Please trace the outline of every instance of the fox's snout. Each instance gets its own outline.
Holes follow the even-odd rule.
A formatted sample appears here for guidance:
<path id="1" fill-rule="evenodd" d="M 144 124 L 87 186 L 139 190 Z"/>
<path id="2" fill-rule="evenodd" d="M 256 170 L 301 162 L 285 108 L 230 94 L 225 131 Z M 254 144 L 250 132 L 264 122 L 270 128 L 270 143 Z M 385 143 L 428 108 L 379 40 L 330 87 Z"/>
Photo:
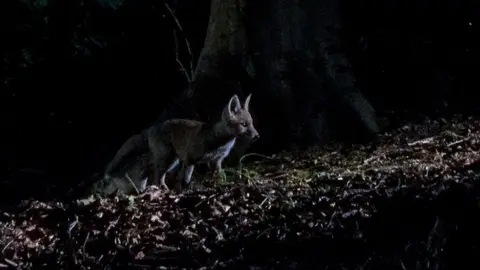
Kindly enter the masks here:
<path id="1" fill-rule="evenodd" d="M 258 140 L 260 137 L 259 133 L 254 129 L 252 129 L 252 131 L 250 133 L 250 138 L 254 141 Z"/>

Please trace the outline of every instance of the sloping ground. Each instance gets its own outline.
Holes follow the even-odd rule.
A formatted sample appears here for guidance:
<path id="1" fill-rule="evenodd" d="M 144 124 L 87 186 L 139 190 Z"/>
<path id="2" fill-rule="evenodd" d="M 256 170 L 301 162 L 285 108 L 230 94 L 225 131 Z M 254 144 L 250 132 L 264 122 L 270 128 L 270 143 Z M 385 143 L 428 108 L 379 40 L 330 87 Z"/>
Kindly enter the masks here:
<path id="1" fill-rule="evenodd" d="M 189 268 L 296 269 L 470 269 L 479 267 L 480 239 L 479 173 L 480 169 L 480 120 L 458 118 L 451 121 L 439 120 L 406 126 L 390 134 L 383 134 L 381 144 L 376 147 L 351 147 L 333 146 L 320 150 L 282 154 L 251 165 L 241 171 L 244 179 L 250 179 L 249 185 L 226 185 L 214 189 L 204 188 L 179 195 L 165 194 L 153 189 L 141 196 L 121 196 L 103 199 L 90 198 L 70 204 L 32 201 L 0 214 L 0 267 L 71 269 L 127 266 L 131 269 L 140 269 L 154 266 L 163 269 Z"/>

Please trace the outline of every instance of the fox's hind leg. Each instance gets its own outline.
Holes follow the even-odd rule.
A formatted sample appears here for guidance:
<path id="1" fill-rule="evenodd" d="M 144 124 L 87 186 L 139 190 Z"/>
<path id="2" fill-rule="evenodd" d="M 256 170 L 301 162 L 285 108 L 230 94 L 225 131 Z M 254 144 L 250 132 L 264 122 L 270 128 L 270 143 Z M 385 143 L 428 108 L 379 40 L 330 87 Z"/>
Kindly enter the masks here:
<path id="1" fill-rule="evenodd" d="M 159 183 L 161 187 L 163 187 L 167 190 L 169 190 L 168 186 L 167 186 L 165 181 L 166 175 L 169 171 L 170 172 L 178 167 L 179 163 L 179 159 L 177 158 L 174 159 L 174 160 L 163 174 L 161 178 L 160 179 Z"/>
<path id="2" fill-rule="evenodd" d="M 169 156 L 171 155 L 172 151 L 171 147 L 159 141 L 157 141 L 151 148 L 151 155 L 154 174 L 154 178 L 152 183 L 158 186 L 166 187 L 164 179 L 165 167 L 167 161 Z"/>
<path id="3" fill-rule="evenodd" d="M 192 176 L 195 166 L 194 164 L 187 164 L 183 163 L 182 166 L 180 173 L 177 176 L 177 180 L 176 180 L 174 188 L 176 192 L 180 192 L 183 188 L 184 187 L 188 186 L 188 185 L 191 181 Z"/>
<path id="4" fill-rule="evenodd" d="M 188 165 L 185 170 L 184 177 L 184 184 L 187 185 L 191 182 L 191 178 L 194 170 L 195 165 L 193 164 L 189 165 Z"/>

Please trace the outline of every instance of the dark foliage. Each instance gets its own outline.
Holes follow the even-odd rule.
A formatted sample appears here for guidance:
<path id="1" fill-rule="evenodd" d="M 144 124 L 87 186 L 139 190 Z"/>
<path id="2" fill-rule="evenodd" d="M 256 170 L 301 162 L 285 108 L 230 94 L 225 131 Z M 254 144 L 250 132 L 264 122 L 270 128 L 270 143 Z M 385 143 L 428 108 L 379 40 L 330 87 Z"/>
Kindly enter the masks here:
<path id="1" fill-rule="evenodd" d="M 214 189 L 203 188 L 179 195 L 165 194 L 154 189 L 138 197 L 116 197 L 67 202 L 44 202 L 33 200 L 0 211 L 0 267 L 37 268 L 41 266 L 71 268 L 104 266 L 131 267 L 154 266 L 271 269 L 478 269 L 479 241 L 479 124 L 477 120 L 451 120 L 428 121 L 419 125 L 410 124 L 382 136 L 377 147 L 337 146 L 318 151 L 281 154 L 249 169 L 258 173 L 255 185 L 228 185 Z M 168 2 L 182 26 L 182 32 L 163 1 L 103 0 L 1 0 L 0 5 L 0 100 L 2 120 L 1 164 L 0 201 L 36 196 L 40 199 L 50 199 L 102 168 L 128 136 L 145 128 L 169 105 L 162 117 L 194 114 L 173 102 L 187 87 L 187 82 L 175 56 L 185 65 L 198 56 L 203 44 L 209 16 L 209 1 L 174 0 Z M 343 41 L 354 68 L 358 86 L 372 103 L 379 114 L 386 116 L 393 126 L 399 126 L 408 118 L 421 114 L 437 115 L 455 112 L 478 113 L 478 77 L 480 22 L 475 1 L 343 1 Z M 298 88 L 307 88 L 305 67 L 293 65 L 284 75 Z M 186 52 L 185 39 L 190 42 L 193 58 Z M 253 82 L 241 78 L 242 87 L 250 88 Z M 219 106 L 213 98 L 204 107 Z M 227 76 L 244 76 L 233 70 Z M 305 108 L 306 115 L 315 108 Z M 320 100 L 318 106 L 329 106 Z M 276 151 L 284 145 L 274 145 Z"/>
<path id="2" fill-rule="evenodd" d="M 247 168 L 259 174 L 255 177 L 249 174 L 255 185 L 229 184 L 215 188 L 202 187 L 180 195 L 169 194 L 154 188 L 140 196 L 113 196 L 109 198 L 93 198 L 69 202 L 52 202 L 26 201 L 22 205 L 7 209 L 0 214 L 0 267 L 13 266 L 29 269 L 35 266 L 62 268 L 101 267 L 141 269 L 152 267 L 200 269 L 208 268 L 269 269 L 476 269 L 480 266 L 478 262 L 480 233 L 479 182 L 480 121 L 471 119 L 458 119 L 451 121 L 426 121 L 419 125 L 411 124 L 381 136 L 383 141 L 374 149 L 363 147 L 328 146 L 324 149 L 280 154 Z"/>
<path id="3" fill-rule="evenodd" d="M 478 83 L 474 74 L 478 73 L 480 56 L 480 41 L 474 37 L 480 34 L 480 22 L 477 15 L 480 10 L 474 1 L 379 1 L 344 1 L 344 41 L 349 50 L 349 56 L 353 63 L 359 86 L 380 113 L 391 110 L 397 112 L 408 111 L 405 116 L 412 117 L 419 113 L 433 114 L 464 111 L 478 113 L 480 107 L 473 102 L 478 95 Z"/>
<path id="4" fill-rule="evenodd" d="M 178 38 L 178 53 L 181 61 L 188 62 L 184 40 L 189 37 L 194 55 L 198 55 L 205 33 L 196 29 L 207 28 L 209 2 L 198 2 L 177 11 L 176 19 L 170 14 L 163 1 L 112 1 L 108 0 L 56 1 L 30 1 L 8 0 L 0 2 L 0 9 L 2 41 L 0 45 L 0 80 L 2 88 L 3 126 L 7 132 L 2 149 L 2 158 L 7 166 L 7 178 L 14 186 L 21 182 L 46 196 L 57 191 L 55 185 L 62 190 L 62 185 L 71 185 L 65 177 L 77 182 L 96 171 L 101 171 L 109 159 L 128 136 L 143 129 L 156 119 L 162 108 L 175 97 L 187 82 L 176 61 L 174 29 Z M 179 31 L 174 19 L 182 20 L 185 31 Z M 174 3 L 169 3 L 171 8 L 175 9 Z M 54 190 L 45 190 L 46 185 Z"/>
<path id="5" fill-rule="evenodd" d="M 175 59 L 175 41 L 172 30 L 178 30 L 163 1 L 63 0 L 38 1 L 0 0 L 0 31 L 2 35 L 0 46 L 0 75 L 3 137 L 1 161 L 7 169 L 2 171 L 1 200 L 33 195 L 51 197 L 96 172 L 100 172 L 121 144 L 132 134 L 148 126 L 188 85 Z M 358 86 L 374 105 L 378 113 L 387 116 L 394 126 L 419 113 L 452 112 L 456 111 L 479 112 L 477 103 L 479 48 L 480 21 L 474 16 L 479 13 L 472 1 L 457 2 L 448 0 L 439 2 L 423 1 L 345 1 L 343 7 L 344 28 L 343 37 L 356 73 Z M 191 44 L 194 62 L 202 47 L 209 16 L 209 1 L 178 0 L 169 2 L 183 28 L 183 32 L 178 31 L 179 57 L 182 62 L 189 62 L 183 38 L 187 38 Z M 290 76 L 296 87 L 304 87 L 301 66 L 292 68 Z M 181 108 L 163 116 L 180 115 Z M 270 148 L 282 148 L 283 144 L 275 144 Z M 320 102 L 317 106 L 327 106 Z"/>

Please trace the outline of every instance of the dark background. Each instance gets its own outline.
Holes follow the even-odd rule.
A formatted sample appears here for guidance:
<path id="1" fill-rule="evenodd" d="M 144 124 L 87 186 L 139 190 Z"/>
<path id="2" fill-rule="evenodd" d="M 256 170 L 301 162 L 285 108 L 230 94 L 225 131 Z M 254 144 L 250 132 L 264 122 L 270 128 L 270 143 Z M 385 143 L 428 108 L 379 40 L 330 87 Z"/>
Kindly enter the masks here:
<path id="1" fill-rule="evenodd" d="M 5 166 L 2 177 L 2 199 L 40 193 L 46 196 L 62 191 L 83 179 L 101 171 L 123 142 L 132 134 L 140 131 L 156 120 L 166 105 L 174 101 L 188 85 L 175 60 L 174 21 L 165 8 L 163 1 L 114 1 L 100 0 L 68 1 L 61 0 L 41 1 L 4 0 L 0 2 L 0 77 L 3 139 L 1 157 Z M 344 1 L 342 13 L 344 18 L 343 39 L 357 78 L 357 85 L 372 104 L 380 116 L 387 116 L 394 127 L 406 120 L 422 115 L 440 116 L 454 113 L 477 114 L 479 110 L 477 95 L 479 70 L 480 29 L 479 10 L 474 1 L 400 1 L 363 0 L 359 1 Z M 176 14 L 192 47 L 195 60 L 202 48 L 209 17 L 210 1 L 167 1 Z M 186 59 L 186 48 L 180 43 L 180 56 Z"/>

